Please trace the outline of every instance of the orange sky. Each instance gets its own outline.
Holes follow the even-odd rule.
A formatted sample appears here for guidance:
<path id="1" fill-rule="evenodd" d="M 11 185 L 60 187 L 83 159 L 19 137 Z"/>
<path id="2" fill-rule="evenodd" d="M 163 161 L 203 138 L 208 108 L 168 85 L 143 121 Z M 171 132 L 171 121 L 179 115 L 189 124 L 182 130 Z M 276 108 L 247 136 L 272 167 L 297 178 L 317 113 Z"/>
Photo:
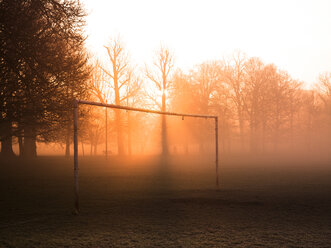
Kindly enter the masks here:
<path id="1" fill-rule="evenodd" d="M 296 1 L 292 0 L 226 0 L 169 0 L 165 1 L 157 0 L 81 0 L 85 5 L 89 14 L 87 21 L 88 26 L 86 31 L 89 36 L 87 42 L 89 49 L 102 59 L 106 59 L 106 52 L 103 47 L 110 37 L 120 34 L 135 64 L 140 65 L 150 62 L 155 50 L 162 44 L 167 46 L 175 53 L 175 65 L 185 70 L 205 60 L 218 59 L 229 55 L 236 50 L 241 50 L 249 56 L 257 56 L 261 58 L 267 63 L 274 63 L 282 69 L 287 70 L 294 78 L 306 81 L 310 85 L 317 79 L 319 73 L 331 70 L 331 1 L 325 0 Z"/>

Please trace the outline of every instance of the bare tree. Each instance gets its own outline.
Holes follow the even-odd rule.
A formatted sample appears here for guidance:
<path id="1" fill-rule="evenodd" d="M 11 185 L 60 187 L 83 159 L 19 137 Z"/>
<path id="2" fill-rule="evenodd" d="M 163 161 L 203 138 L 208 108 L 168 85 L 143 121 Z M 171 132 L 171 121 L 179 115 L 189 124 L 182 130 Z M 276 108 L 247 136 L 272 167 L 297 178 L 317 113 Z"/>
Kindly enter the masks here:
<path id="1" fill-rule="evenodd" d="M 96 61 L 93 67 L 93 70 L 91 74 L 90 79 L 89 85 L 91 89 L 92 96 L 93 96 L 99 101 L 102 103 L 108 103 L 111 98 L 111 87 L 110 87 L 106 77 L 106 74 L 102 68 L 100 61 Z"/>
<path id="2" fill-rule="evenodd" d="M 146 77 L 154 83 L 158 90 L 162 92 L 162 98 L 161 111 L 166 111 L 166 93 L 169 86 L 169 82 L 170 82 L 169 78 L 171 73 L 174 66 L 174 58 L 172 54 L 169 49 L 161 46 L 161 47 L 157 52 L 153 63 L 155 71 L 152 71 L 146 68 Z M 162 151 L 163 155 L 169 154 L 168 153 L 167 135 L 166 130 L 166 116 L 162 114 L 162 128 L 161 126 L 162 132 Z"/>
<path id="3" fill-rule="evenodd" d="M 263 126 L 264 121 L 266 117 L 266 113 L 265 109 L 268 105 L 267 106 L 267 102 L 270 98 L 268 90 L 267 91 L 268 83 L 265 77 L 265 66 L 263 62 L 258 58 L 250 58 L 246 63 L 245 67 L 246 75 L 244 91 L 245 93 L 244 98 L 244 102 L 245 112 L 247 113 L 250 133 L 250 146 L 251 152 L 257 152 L 261 143 Z"/>
<path id="4" fill-rule="evenodd" d="M 195 67 L 195 70 L 191 71 L 191 76 L 194 90 L 196 103 L 195 104 L 198 112 L 203 113 L 208 113 L 216 111 L 216 105 L 212 103 L 214 98 L 217 92 L 217 88 L 222 80 L 222 63 L 219 61 L 212 61 L 203 63 Z M 195 133 L 198 136 L 200 152 L 204 152 L 204 144 L 206 139 L 208 139 L 207 133 L 200 131 Z M 207 124 L 203 121 L 199 121 L 198 128 L 200 130 L 208 130 L 205 125 Z"/>
<path id="5" fill-rule="evenodd" d="M 141 86 L 141 82 L 139 78 L 137 77 L 132 77 L 131 80 L 130 84 L 127 84 L 126 89 L 125 98 L 127 107 L 128 106 L 130 106 L 134 107 L 140 103 L 138 102 L 141 102 L 140 94 Z M 128 122 L 127 129 L 127 134 L 128 140 L 127 144 L 128 148 L 128 155 L 132 155 L 132 123 L 135 122 L 134 114 L 129 111 L 127 111 L 127 124 Z"/>
<path id="6" fill-rule="evenodd" d="M 231 93 L 231 98 L 235 106 L 238 123 L 239 129 L 241 147 L 243 150 L 244 144 L 244 124 L 245 120 L 244 119 L 245 85 L 245 67 L 247 59 L 244 53 L 239 52 L 235 52 L 229 60 L 225 61 L 224 77 L 226 82 L 229 86 Z"/>
<path id="7" fill-rule="evenodd" d="M 318 94 L 319 98 L 321 101 L 320 107 L 321 111 L 320 121 L 319 122 L 322 127 L 321 128 L 321 132 L 324 136 L 320 138 L 320 144 L 324 144 L 325 145 L 321 145 L 327 153 L 328 154 L 330 154 L 331 144 L 330 139 L 324 137 L 330 137 L 331 133 L 331 72 L 325 72 L 319 76 L 318 82 L 315 87 Z"/>
<path id="8" fill-rule="evenodd" d="M 319 93 L 319 96 L 325 105 L 326 106 L 330 104 L 331 104 L 331 72 L 328 72 L 321 74 L 319 77 L 318 83 L 316 85 L 317 92 Z"/>
<path id="9" fill-rule="evenodd" d="M 115 104 L 119 105 L 127 99 L 131 95 L 129 94 L 122 96 L 125 91 L 126 85 L 130 84 L 133 74 L 132 69 L 130 68 L 128 56 L 120 39 L 116 38 L 111 40 L 105 48 L 106 48 L 111 65 L 109 70 L 101 67 L 105 74 L 110 77 L 111 81 L 110 86 L 114 89 Z M 121 111 L 116 109 L 115 112 L 115 118 L 117 133 L 118 154 L 123 156 L 124 152 L 123 133 L 122 124 Z"/>

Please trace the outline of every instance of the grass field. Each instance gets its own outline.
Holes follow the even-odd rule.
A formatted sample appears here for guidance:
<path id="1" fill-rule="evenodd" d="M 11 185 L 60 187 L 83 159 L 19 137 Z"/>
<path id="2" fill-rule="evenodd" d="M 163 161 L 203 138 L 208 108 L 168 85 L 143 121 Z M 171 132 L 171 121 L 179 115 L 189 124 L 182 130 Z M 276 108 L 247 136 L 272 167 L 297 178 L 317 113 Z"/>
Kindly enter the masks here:
<path id="1" fill-rule="evenodd" d="M 219 190 L 215 189 L 214 161 L 178 157 L 161 166 L 157 158 L 136 158 L 132 159 L 111 157 L 107 162 L 101 158 L 80 158 L 80 195 L 81 213 L 77 216 L 72 214 L 73 206 L 73 178 L 72 161 L 57 157 L 41 157 L 33 161 L 0 162 L 0 247 L 49 247 L 236 247 L 331 247 L 331 163 L 308 160 L 303 163 L 278 158 L 268 159 L 255 159 L 223 158 L 220 171 L 221 186 Z"/>

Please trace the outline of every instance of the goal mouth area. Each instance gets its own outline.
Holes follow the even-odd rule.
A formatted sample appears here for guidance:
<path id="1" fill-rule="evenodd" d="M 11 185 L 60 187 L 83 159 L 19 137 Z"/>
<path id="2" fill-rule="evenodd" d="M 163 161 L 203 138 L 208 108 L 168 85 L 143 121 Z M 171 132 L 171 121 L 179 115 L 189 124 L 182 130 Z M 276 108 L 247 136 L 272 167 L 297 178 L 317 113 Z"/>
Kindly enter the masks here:
<path id="1" fill-rule="evenodd" d="M 218 116 L 210 115 L 192 114 L 171 112 L 152 110 L 140 108 L 110 104 L 81 100 L 75 99 L 73 105 L 73 113 L 74 135 L 74 180 L 75 190 L 74 188 L 75 196 L 75 212 L 79 214 L 79 194 L 78 171 L 78 115 L 78 111 L 79 105 L 87 105 L 107 108 L 138 112 L 153 114 L 156 114 L 164 116 L 177 116 L 182 117 L 183 120 L 185 117 L 192 118 L 196 118 L 213 119 L 215 123 L 215 161 L 216 183 L 216 188 L 219 188 L 219 180 L 218 165 L 219 161 L 218 156 L 219 156 L 218 147 Z M 108 149 L 105 150 L 108 151 Z"/>

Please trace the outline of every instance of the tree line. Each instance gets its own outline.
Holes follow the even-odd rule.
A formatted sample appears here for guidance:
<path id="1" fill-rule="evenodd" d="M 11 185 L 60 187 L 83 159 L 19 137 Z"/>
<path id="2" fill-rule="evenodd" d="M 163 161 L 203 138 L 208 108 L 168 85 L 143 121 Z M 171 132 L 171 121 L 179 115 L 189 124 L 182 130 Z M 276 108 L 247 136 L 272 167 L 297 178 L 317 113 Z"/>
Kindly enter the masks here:
<path id="1" fill-rule="evenodd" d="M 94 78 L 102 78 L 92 89 L 90 97 L 94 100 L 104 102 L 104 99 L 113 99 L 110 94 L 121 95 L 128 101 L 117 100 L 116 104 L 157 109 L 183 113 L 194 113 L 218 115 L 219 120 L 221 151 L 225 153 L 242 152 L 256 153 L 299 152 L 305 151 L 312 152 L 316 151 L 329 154 L 331 142 L 326 138 L 330 133 L 330 95 L 330 73 L 321 74 L 313 89 L 308 90 L 304 88 L 304 82 L 294 79 L 285 71 L 279 69 L 276 65 L 264 63 L 260 58 L 250 57 L 241 52 L 235 52 L 229 57 L 218 60 L 202 62 L 186 72 L 174 67 L 174 56 L 166 47 L 161 47 L 155 54 L 153 64 L 139 70 L 127 69 L 131 76 L 135 74 L 134 80 L 124 80 L 125 86 L 121 92 L 114 84 L 113 76 L 106 71 L 105 67 L 116 68 L 124 68 L 122 63 L 115 64 L 108 49 L 109 62 L 102 66 L 99 62 L 95 63 Z M 194 138 L 189 140 L 183 138 L 180 144 L 174 144 L 184 147 L 187 152 L 188 143 L 198 143 L 200 151 L 204 151 L 213 138 L 211 130 L 212 124 L 195 123 L 187 121 L 186 128 Z M 165 123 L 166 119 L 161 118 L 161 146 L 164 153 L 168 152 L 169 146 L 177 142 L 167 141 L 167 128 Z M 131 124 L 148 123 L 147 119 L 136 121 L 123 118 L 129 122 L 125 125 L 122 120 L 112 124 L 116 126 L 122 123 L 122 127 Z M 121 53 L 125 50 L 119 39 L 112 39 L 109 44 L 121 47 Z M 121 133 L 123 144 L 123 132 L 130 141 L 130 128 Z M 110 93 L 101 97 L 101 92 L 105 92 L 106 87 Z M 129 140 L 127 151 L 132 150 Z M 126 90 L 131 85 L 134 91 Z M 103 126 L 102 112 L 100 117 Z M 127 59 L 125 65 L 129 65 Z M 104 132 L 102 127 L 99 131 Z M 125 149 L 122 147 L 123 154 Z"/>
<path id="2" fill-rule="evenodd" d="M 64 126 L 69 125 L 71 114 L 69 110 L 72 100 L 78 95 L 82 96 L 88 91 L 85 83 L 89 73 L 86 53 L 84 47 L 84 39 L 83 30 L 85 14 L 78 1 L 38 0 L 31 1 L 13 0 L 0 0 L 0 7 L 0 92 L 1 114 L 0 132 L 1 140 L 1 153 L 10 156 L 14 155 L 12 148 L 13 137 L 18 137 L 20 156 L 32 157 L 36 156 L 36 142 L 61 141 L 65 135 L 62 134 Z"/>
<path id="3" fill-rule="evenodd" d="M 84 46 L 85 37 L 83 31 L 86 13 L 78 1 L 40 0 L 31 1 L 13 0 L 0 0 L 0 91 L 1 113 L 0 128 L 1 156 L 14 156 L 13 143 L 17 142 L 19 147 L 19 156 L 32 157 L 37 156 L 36 143 L 41 142 L 53 142 L 65 144 L 65 154 L 69 157 L 72 140 L 72 102 L 76 98 L 136 107 L 151 108 L 168 111 L 219 115 L 221 153 L 240 152 L 264 153 L 285 150 L 330 152 L 331 143 L 326 137 L 330 137 L 331 127 L 331 74 L 328 72 L 321 75 L 313 90 L 305 90 L 301 81 L 293 79 L 286 71 L 280 70 L 275 64 L 266 64 L 260 58 L 248 57 L 243 53 L 237 51 L 230 57 L 202 63 L 185 72 L 174 66 L 174 54 L 168 49 L 162 46 L 156 53 L 152 64 L 140 69 L 132 64 L 124 45 L 119 38 L 112 38 L 103 50 L 108 56 L 108 61 L 102 63 L 89 56 Z M 115 110 L 108 120 L 109 132 L 116 134 L 117 154 L 133 154 L 133 140 L 142 141 L 149 131 L 147 127 L 152 124 L 150 118 L 132 113 Z M 86 106 L 80 109 L 79 117 L 80 127 L 79 133 L 81 142 L 90 144 L 90 153 L 97 153 L 98 144 L 104 141 L 104 115 L 106 110 Z M 186 139 L 179 144 L 187 151 L 189 143 L 197 143 L 202 153 L 211 139 L 208 124 L 200 122 L 186 122 L 186 131 L 192 134 L 190 140 Z M 167 119 L 162 115 L 160 122 L 162 153 L 167 154 L 172 141 L 167 140 Z M 138 134 L 133 131 L 133 126 L 142 130 Z M 141 142 L 141 152 L 145 143 Z"/>

